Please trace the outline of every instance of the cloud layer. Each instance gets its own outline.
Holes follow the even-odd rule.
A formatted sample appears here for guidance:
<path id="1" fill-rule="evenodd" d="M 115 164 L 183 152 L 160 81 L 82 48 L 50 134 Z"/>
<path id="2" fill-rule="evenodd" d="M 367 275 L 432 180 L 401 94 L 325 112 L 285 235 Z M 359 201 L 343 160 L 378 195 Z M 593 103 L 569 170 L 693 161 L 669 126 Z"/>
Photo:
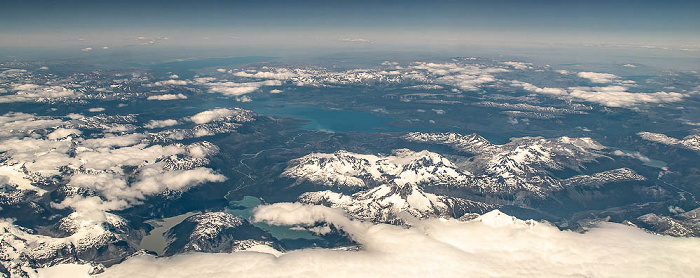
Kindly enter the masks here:
<path id="1" fill-rule="evenodd" d="M 549 277 L 556 276 L 597 277 L 693 277 L 700 269 L 692 260 L 700 254 L 700 240 L 693 238 L 676 238 L 648 234 L 636 228 L 619 224 L 603 223 L 583 234 L 559 230 L 549 224 L 519 220 L 495 210 L 471 221 L 433 219 L 416 221 L 411 229 L 382 224 L 370 224 L 349 219 L 340 212 L 323 206 L 312 206 L 295 203 L 280 203 L 256 208 L 254 220 L 277 224 L 313 226 L 319 223 L 328 223 L 344 231 L 362 247 L 359 251 L 308 249 L 278 254 L 263 252 L 241 252 L 230 254 L 215 254 L 193 253 L 166 258 L 156 258 L 149 255 L 133 257 L 106 270 L 100 277 L 240 277 L 439 277 Z"/>

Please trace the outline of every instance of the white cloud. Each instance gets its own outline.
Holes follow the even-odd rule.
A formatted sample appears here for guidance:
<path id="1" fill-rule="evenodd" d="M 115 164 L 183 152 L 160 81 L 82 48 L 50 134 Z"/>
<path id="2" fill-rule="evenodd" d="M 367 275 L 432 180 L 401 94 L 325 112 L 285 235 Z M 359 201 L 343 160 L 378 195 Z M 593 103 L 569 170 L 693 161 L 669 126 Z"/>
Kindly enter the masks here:
<path id="1" fill-rule="evenodd" d="M 215 93 L 220 93 L 229 96 L 238 96 L 254 92 L 260 87 L 254 86 L 249 86 L 237 85 L 235 86 L 212 86 L 209 91 Z"/>
<path id="2" fill-rule="evenodd" d="M 154 44 L 159 41 L 163 40 L 167 40 L 170 38 L 166 37 L 151 37 L 151 38 L 143 36 L 139 36 L 136 38 L 137 42 L 138 40 L 140 45 L 149 45 Z"/>
<path id="3" fill-rule="evenodd" d="M 7 184 L 17 186 L 17 189 L 22 190 L 28 190 L 37 192 L 40 196 L 47 192 L 40 188 L 33 185 L 31 180 L 25 176 L 23 169 L 21 169 L 22 164 L 17 164 L 12 166 L 6 165 L 0 166 L 0 184 Z"/>
<path id="4" fill-rule="evenodd" d="M 162 157 L 185 153 L 185 149 L 181 146 L 171 145 L 166 146 L 158 145 L 147 147 L 140 145 L 131 146 L 114 149 L 108 149 L 104 148 L 96 150 L 85 149 L 78 149 L 79 153 L 76 154 L 76 158 L 80 159 L 81 163 L 87 168 L 98 170 L 107 170 L 114 169 L 119 172 L 118 166 L 142 166 L 153 163 L 157 158 Z"/>
<path id="5" fill-rule="evenodd" d="M 50 86 L 34 84 L 11 84 L 10 91 L 13 93 L 0 95 L 0 103 L 21 102 L 25 102 L 42 101 L 58 99 L 71 99 L 79 97 L 83 95 L 82 93 L 60 86 Z"/>
<path id="6" fill-rule="evenodd" d="M 0 152 L 4 152 L 10 159 L 4 163 L 10 162 L 15 163 L 22 163 L 29 171 L 38 173 L 45 176 L 58 175 L 58 167 L 72 163 L 76 160 L 67 155 L 71 148 L 72 142 L 67 140 L 60 141 L 46 140 L 27 137 L 22 139 L 14 138 L 8 139 L 0 142 Z"/>
<path id="7" fill-rule="evenodd" d="M 138 181 L 132 185 L 132 188 L 143 194 L 150 195 L 163 192 L 167 190 L 185 191 L 192 187 L 199 185 L 206 182 L 221 182 L 227 179 L 221 174 L 214 173 L 212 169 L 201 167 L 188 170 L 162 171 L 164 170 L 153 167 L 142 170 Z"/>
<path id="8" fill-rule="evenodd" d="M 624 107 L 628 108 L 644 104 L 665 103 L 679 102 L 683 100 L 684 95 L 679 93 L 671 92 L 637 93 L 627 92 L 628 87 L 620 86 L 608 86 L 606 87 L 570 87 L 569 90 L 572 97 L 590 102 L 598 103 L 605 106 L 612 107 Z"/>
<path id="9" fill-rule="evenodd" d="M 0 219 L 0 241 L 10 244 L 13 251 L 4 255 L 31 256 L 59 250 L 70 252 L 95 248 L 105 248 L 112 241 L 117 240 L 117 226 L 124 227 L 123 219 L 107 211 L 125 209 L 141 203 L 150 196 L 170 191 L 184 191 L 207 182 L 221 182 L 227 178 L 203 166 L 209 163 L 207 157 L 217 152 L 218 148 L 211 143 L 201 142 L 185 145 L 179 143 L 168 145 L 149 145 L 146 134 L 135 133 L 118 136 L 109 134 L 90 134 L 90 139 L 83 138 L 81 130 L 77 129 L 77 121 L 69 121 L 20 113 L 8 113 L 0 117 L 0 153 L 4 154 L 0 166 L 0 180 L 22 190 L 34 191 L 41 195 L 47 192 L 31 183 L 59 176 L 66 182 L 67 197 L 58 203 L 50 203 L 53 208 L 73 210 L 70 215 L 60 220 L 60 228 L 72 235 L 65 237 L 56 237 L 27 233 L 11 223 Z M 165 120 L 154 124 L 169 125 L 171 121 Z M 68 115 L 72 118 L 82 118 L 82 115 Z M 245 116 L 234 114 L 235 120 Z M 57 267 L 65 272 L 69 269 Z M 64 274 L 71 278 L 75 274 Z M 63 252 L 66 257 L 72 254 Z M 125 171 L 127 167 L 134 171 Z"/>
<path id="10" fill-rule="evenodd" d="M 211 77 L 195 78 L 196 84 L 209 87 L 208 93 L 218 93 L 229 96 L 239 96 L 257 91 L 259 89 L 264 86 L 279 86 L 283 83 L 279 80 L 268 80 L 252 82 L 233 82 L 229 81 L 215 82 L 216 78 Z M 266 74 L 261 74 L 259 78 L 273 77 L 277 74 L 270 75 Z M 249 77 L 255 77 L 254 73 Z"/>
<path id="11" fill-rule="evenodd" d="M 570 87 L 566 89 L 560 88 L 551 88 L 549 87 L 541 88 L 529 83 L 515 80 L 511 82 L 511 86 L 520 87 L 528 91 L 540 94 L 549 95 L 564 99 L 568 99 L 573 98 L 589 102 L 597 103 L 604 106 L 629 108 L 647 104 L 671 103 L 682 101 L 685 95 L 673 92 L 636 93 L 628 92 L 628 87 L 615 85 L 603 87 Z"/>
<path id="12" fill-rule="evenodd" d="M 64 138 L 70 135 L 81 135 L 82 133 L 80 130 L 76 129 L 72 129 L 58 128 L 51 133 L 47 135 L 47 138 L 52 140 L 56 140 L 62 138 Z"/>
<path id="13" fill-rule="evenodd" d="M 536 86 L 529 83 L 517 81 L 518 80 L 515 80 L 511 82 L 511 86 L 517 87 L 521 87 L 526 90 L 529 91 L 541 94 L 554 95 L 566 95 L 567 93 L 566 89 L 558 88 L 552 88 L 548 87 L 542 88 Z"/>
<path id="14" fill-rule="evenodd" d="M 186 97 L 184 94 L 178 93 L 180 94 L 172 94 L 156 95 L 147 97 L 147 100 L 162 100 L 160 101 L 170 100 L 187 99 L 187 95 Z"/>
<path id="15" fill-rule="evenodd" d="M 242 77 L 254 78 L 265 79 L 271 79 L 284 80 L 293 78 L 299 76 L 299 74 L 285 68 L 277 68 L 270 71 L 243 71 L 237 72 L 232 75 Z"/>
<path id="16" fill-rule="evenodd" d="M 197 124 L 203 124 L 215 121 L 226 119 L 228 117 L 234 116 L 239 114 L 243 111 L 237 109 L 218 108 L 214 109 L 201 112 L 190 117 L 191 121 Z"/>
<path id="17" fill-rule="evenodd" d="M 508 62 L 503 62 L 503 64 L 507 65 L 519 70 L 532 68 L 532 64 L 530 63 L 518 62 L 510 61 L 506 61 Z"/>
<path id="18" fill-rule="evenodd" d="M 269 93 L 275 94 L 282 93 L 283 91 L 278 89 L 274 89 L 269 91 L 271 92 Z"/>
<path id="19" fill-rule="evenodd" d="M 81 51 L 86 52 L 92 51 L 94 49 L 91 47 L 85 47 L 87 48 L 82 48 Z"/>
<path id="20" fill-rule="evenodd" d="M 251 102 L 252 100 L 253 99 L 248 96 L 239 96 L 241 97 L 236 97 L 235 100 L 239 102 Z"/>
<path id="21" fill-rule="evenodd" d="M 82 142 L 81 146 L 91 148 L 107 148 L 118 147 L 131 146 L 136 144 L 146 137 L 144 134 L 134 133 L 130 134 L 118 136 L 107 134 L 101 138 L 88 139 Z"/>
<path id="22" fill-rule="evenodd" d="M 85 118 L 85 116 L 81 114 L 75 113 L 71 113 L 66 116 L 67 118 L 68 116 L 68 118 L 76 120 L 77 119 L 81 119 Z"/>
<path id="23" fill-rule="evenodd" d="M 229 96 L 239 96 L 257 91 L 260 88 L 264 86 L 279 86 L 283 84 L 277 80 L 265 80 L 267 81 L 253 82 L 245 82 L 241 83 L 231 82 L 219 82 L 204 84 L 210 87 L 209 92 L 212 93 L 220 93 Z"/>
<path id="24" fill-rule="evenodd" d="M 164 120 L 152 120 L 145 124 L 144 127 L 150 129 L 167 127 L 172 126 L 179 124 L 180 123 L 176 120 L 172 119 L 168 119 Z"/>
<path id="25" fill-rule="evenodd" d="M 181 80 L 169 79 L 171 80 L 158 81 L 154 83 L 157 86 L 173 85 L 180 86 L 188 85 L 189 83 L 189 82 L 185 80 Z"/>
<path id="26" fill-rule="evenodd" d="M 605 222 L 583 234 L 569 231 L 561 231 L 549 224 L 519 220 L 496 211 L 467 222 L 440 219 L 416 220 L 412 228 L 361 222 L 348 219 L 341 212 L 325 207 L 283 203 L 260 207 L 255 212 L 255 220 L 288 225 L 315 225 L 319 222 L 326 222 L 344 231 L 363 247 L 357 251 L 331 250 L 317 248 L 293 251 L 276 255 L 254 252 L 240 252 L 229 254 L 192 253 L 165 258 L 158 258 L 148 255 L 133 257 L 106 270 L 100 277 L 236 277 L 240 276 L 263 277 L 297 276 L 310 277 L 611 277 L 690 277 L 699 272 L 700 267 L 691 260 L 700 254 L 700 240 L 696 238 L 675 238 L 650 234 L 633 227 Z"/>
<path id="27" fill-rule="evenodd" d="M 614 79 L 618 79 L 619 77 L 613 74 L 606 73 L 586 72 L 579 72 L 577 76 L 588 79 L 592 82 L 595 83 L 611 83 Z"/>
<path id="28" fill-rule="evenodd" d="M 647 157 L 638 152 L 626 152 L 619 150 L 615 150 L 612 155 L 629 157 L 637 159 L 643 162 L 650 162 L 650 159 Z"/>
<path id="29" fill-rule="evenodd" d="M 407 74 L 407 78 L 415 79 L 419 81 L 426 81 L 433 80 L 437 83 L 454 86 L 467 91 L 477 91 L 481 86 L 498 81 L 492 74 L 495 73 L 508 72 L 508 69 L 498 68 L 490 68 L 477 65 L 462 65 L 455 63 L 431 63 L 419 62 L 413 64 L 410 68 L 427 72 L 428 76 L 416 72 L 411 74 Z"/>
<path id="30" fill-rule="evenodd" d="M 625 67 L 636 68 L 637 66 L 633 64 L 623 64 L 625 65 L 621 65 Z"/>
<path id="31" fill-rule="evenodd" d="M 90 112 L 101 112 L 105 111 L 105 108 L 99 107 L 95 107 L 97 108 L 91 108 L 87 110 Z"/>
<path id="32" fill-rule="evenodd" d="M 0 137 L 8 137 L 14 135 L 27 135 L 37 129 L 44 129 L 61 126 L 66 123 L 61 120 L 47 117 L 38 117 L 34 115 L 18 112 L 10 112 L 0 116 Z"/>
<path id="33" fill-rule="evenodd" d="M 87 274 L 92 270 L 92 266 L 88 264 L 83 265 L 77 264 L 60 264 L 55 266 L 39 269 L 37 275 L 36 273 L 36 278 L 79 278 L 84 277 L 86 278 L 93 277 Z"/>
<path id="34" fill-rule="evenodd" d="M 341 38 L 340 41 L 346 43 L 361 43 L 370 44 L 373 42 L 369 40 L 368 39 L 358 38 Z"/>

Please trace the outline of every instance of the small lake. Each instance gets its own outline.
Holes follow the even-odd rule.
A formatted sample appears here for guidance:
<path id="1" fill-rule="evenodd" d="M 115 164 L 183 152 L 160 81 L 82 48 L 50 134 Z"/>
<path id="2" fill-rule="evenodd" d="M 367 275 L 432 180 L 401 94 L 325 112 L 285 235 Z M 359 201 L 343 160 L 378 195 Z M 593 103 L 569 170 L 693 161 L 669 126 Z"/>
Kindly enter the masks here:
<path id="1" fill-rule="evenodd" d="M 187 213 L 167 218 L 152 220 L 147 221 L 146 223 L 155 227 L 150 233 L 143 238 L 139 246 L 139 248 L 154 252 L 159 255 L 163 254 L 167 245 L 167 241 L 165 234 L 168 230 L 180 223 L 185 219 L 190 216 L 198 214 L 200 212 L 189 212 Z"/>
<path id="2" fill-rule="evenodd" d="M 662 169 L 666 168 L 667 167 L 667 163 L 663 161 L 648 158 L 648 157 L 642 155 L 638 152 L 629 151 L 627 150 L 619 149 L 620 152 L 625 156 L 629 157 L 634 158 L 640 161 L 643 165 L 655 168 Z"/>

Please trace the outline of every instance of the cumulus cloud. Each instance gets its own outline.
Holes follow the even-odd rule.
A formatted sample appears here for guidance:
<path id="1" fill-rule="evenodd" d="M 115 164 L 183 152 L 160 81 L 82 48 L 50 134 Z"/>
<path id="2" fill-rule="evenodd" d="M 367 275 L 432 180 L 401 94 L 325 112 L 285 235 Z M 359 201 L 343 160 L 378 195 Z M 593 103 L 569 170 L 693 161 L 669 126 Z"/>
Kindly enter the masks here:
<path id="1" fill-rule="evenodd" d="M 521 87 L 526 90 L 532 92 L 545 95 L 549 95 L 564 99 L 570 99 L 572 98 L 588 102 L 598 103 L 604 106 L 629 108 L 649 104 L 654 104 L 680 102 L 684 99 L 685 95 L 673 92 L 656 92 L 652 93 L 636 92 L 628 92 L 628 87 L 616 85 L 612 85 L 603 87 L 584 87 L 586 86 L 563 88 L 553 88 L 547 87 L 541 88 L 529 83 L 514 80 L 510 82 L 512 87 Z"/>
<path id="2" fill-rule="evenodd" d="M 521 87 L 526 90 L 529 91 L 541 94 L 554 95 L 566 95 L 567 93 L 566 89 L 558 88 L 545 87 L 543 88 L 538 87 L 532 84 L 515 80 L 511 82 L 511 86 L 517 87 Z"/>
<path id="3" fill-rule="evenodd" d="M 61 185 L 68 193 L 66 197 L 51 204 L 53 208 L 73 210 L 70 215 L 60 220 L 61 229 L 69 229 L 70 236 L 58 238 L 49 236 L 22 233 L 17 225 L 0 220 L 0 230 L 13 229 L 11 233 L 0 233 L 12 237 L 19 235 L 21 240 L 9 243 L 17 256 L 24 256 L 28 252 L 44 252 L 46 246 L 61 248 L 60 244 L 72 243 L 63 250 L 102 248 L 100 245 L 114 236 L 112 227 L 124 226 L 123 220 L 109 211 L 122 210 L 141 203 L 150 196 L 173 191 L 184 191 L 207 182 L 221 182 L 227 178 L 204 166 L 209 163 L 208 156 L 218 152 L 218 148 L 211 143 L 201 142 L 185 145 L 179 143 L 168 145 L 150 145 L 147 134 L 134 133 L 119 135 L 90 133 L 90 139 L 85 139 L 79 126 L 80 120 L 68 121 L 22 113 L 8 113 L 0 117 L 0 152 L 3 156 L 0 162 L 0 181 L 21 190 L 34 191 L 39 195 L 46 194 L 46 190 L 33 185 L 39 181 L 53 180 L 60 175 Z M 170 125 L 175 119 L 149 123 L 153 125 Z M 66 117 L 80 119 L 82 115 L 70 115 Z M 6 242 L 7 237 L 0 236 L 0 241 Z M 99 122 L 102 115 L 91 120 Z M 75 273 L 63 274 L 73 278 Z"/>
<path id="4" fill-rule="evenodd" d="M 158 81 L 154 83 L 157 86 L 173 85 L 180 86 L 188 85 L 189 83 L 189 82 L 185 80 L 181 80 L 169 79 L 171 80 Z M 177 76 L 176 74 L 175 76 Z"/>
<path id="5" fill-rule="evenodd" d="M 23 163 L 28 170 L 46 176 L 50 176 L 57 175 L 59 167 L 67 164 L 74 163 L 75 159 L 68 156 L 67 154 L 72 148 L 72 143 L 67 140 L 57 141 L 40 139 L 27 137 L 25 138 L 11 138 L 0 142 L 0 152 L 5 152 L 9 159 L 3 163 L 13 162 L 14 163 Z"/>
<path id="6" fill-rule="evenodd" d="M 0 103 L 21 102 L 43 101 L 59 99 L 71 99 L 79 97 L 84 94 L 61 86 L 51 85 L 52 86 L 33 84 L 11 84 L 10 89 L 10 94 L 6 94 L 0 95 Z"/>
<path id="7" fill-rule="evenodd" d="M 455 63 L 431 63 L 419 62 L 413 64 L 410 68 L 428 72 L 427 76 L 415 73 L 407 75 L 407 77 L 421 81 L 435 80 L 434 82 L 446 85 L 454 86 L 463 90 L 470 91 L 475 91 L 485 84 L 492 83 L 497 80 L 493 73 L 509 72 L 507 69 L 485 67 L 477 65 L 463 65 Z"/>
<path id="8" fill-rule="evenodd" d="M 218 108 L 214 109 L 201 112 L 190 117 L 191 121 L 197 124 L 203 124 L 215 121 L 226 119 L 228 117 L 235 116 L 241 113 L 241 111 L 237 109 Z"/>
<path id="9" fill-rule="evenodd" d="M 132 188 L 143 194 L 150 195 L 163 192 L 167 190 L 181 191 L 185 191 L 192 187 L 199 185 L 206 182 L 221 182 L 227 180 L 224 176 L 213 172 L 213 170 L 208 168 L 200 167 L 188 170 L 178 170 L 165 172 L 161 169 L 155 167 L 142 170 L 138 181 L 132 185 Z"/>
<path id="10" fill-rule="evenodd" d="M 637 93 L 627 92 L 628 87 L 620 86 L 609 86 L 605 87 L 569 87 L 570 96 L 582 100 L 590 102 L 598 103 L 605 106 L 612 107 L 632 107 L 644 104 L 653 104 L 679 102 L 683 100 L 684 95 L 679 93 L 671 92 Z"/>
<path id="11" fill-rule="evenodd" d="M 37 129 L 45 129 L 60 126 L 66 123 L 61 120 L 48 117 L 38 117 L 34 115 L 18 112 L 10 112 L 0 116 L 0 137 L 8 137 L 14 135 L 27 135 Z"/>
<path id="12" fill-rule="evenodd" d="M 618 79 L 619 77 L 613 74 L 606 73 L 586 72 L 580 72 L 579 71 L 578 76 L 589 80 L 594 83 L 611 83 L 614 79 Z"/>
<path id="13" fill-rule="evenodd" d="M 264 86 L 279 86 L 283 84 L 277 80 L 266 80 L 268 81 L 252 82 L 245 82 L 241 83 L 233 82 L 220 82 L 205 84 L 210 87 L 209 92 L 216 93 L 220 93 L 224 95 L 231 96 L 239 96 L 257 91 L 260 88 Z"/>
<path id="14" fill-rule="evenodd" d="M 340 212 L 326 207 L 283 203 L 256 208 L 255 220 L 278 224 L 311 226 L 321 222 L 326 222 L 344 231 L 362 247 L 359 251 L 316 249 L 298 250 L 275 255 L 258 252 L 240 252 L 229 254 L 192 253 L 166 258 L 159 258 L 149 255 L 133 257 L 106 270 L 100 277 L 188 277 L 192 276 L 223 277 L 252 276 L 259 277 L 299 276 L 308 277 L 550 277 L 554 276 L 595 277 L 675 277 L 694 276 L 700 269 L 691 259 L 700 255 L 700 240 L 695 238 L 675 238 L 650 234 L 633 227 L 610 223 L 605 223 L 582 234 L 569 231 L 561 231 L 550 224 L 519 220 L 497 211 L 493 211 L 469 222 L 440 219 L 416 220 L 412 228 L 361 222 L 349 219 Z"/>
<path id="15" fill-rule="evenodd" d="M 240 71 L 233 74 L 234 76 L 243 77 L 265 79 L 273 79 L 284 80 L 292 78 L 299 76 L 299 74 L 295 72 L 285 68 L 278 68 L 267 71 L 258 71 L 254 70 L 248 71 Z"/>
<path id="16" fill-rule="evenodd" d="M 162 100 L 160 101 L 170 100 L 187 99 L 187 95 L 186 97 L 184 94 L 178 93 L 180 94 L 172 94 L 156 95 L 147 97 L 147 100 Z"/>
<path id="17" fill-rule="evenodd" d="M 91 108 L 87 110 L 90 112 L 101 112 L 105 111 L 105 108 L 99 107 L 95 107 L 97 108 Z"/>
<path id="18" fill-rule="evenodd" d="M 236 84 L 238 85 L 213 86 L 211 87 L 210 92 L 219 93 L 230 96 L 238 96 L 254 92 L 260 87 L 254 86 L 246 86 L 242 84 Z"/>
<path id="19" fill-rule="evenodd" d="M 76 120 L 77 119 L 81 119 L 85 118 L 85 116 L 81 114 L 75 113 L 70 113 L 65 117 L 69 117 L 68 118 Z"/>
<path id="20" fill-rule="evenodd" d="M 532 64 L 530 63 L 518 62 L 510 61 L 506 61 L 508 62 L 503 62 L 503 64 L 507 65 L 515 69 L 521 70 L 524 69 L 532 68 Z"/>
<path id="21" fill-rule="evenodd" d="M 92 51 L 94 49 L 91 47 L 85 47 L 87 48 L 82 48 L 81 51 L 86 52 Z"/>
<path id="22" fill-rule="evenodd" d="M 178 125 L 179 123 L 177 120 L 173 119 L 168 119 L 164 120 L 152 120 L 145 124 L 144 127 L 149 129 L 160 128 Z"/>
<path id="23" fill-rule="evenodd" d="M 195 84 L 206 86 L 209 93 L 219 93 L 228 96 L 232 96 L 236 97 L 251 93 L 256 91 L 262 87 L 267 86 L 281 86 L 282 82 L 279 80 L 273 79 L 261 81 L 249 82 L 236 82 L 228 81 L 214 82 L 217 78 L 207 77 L 195 78 Z M 263 79 L 275 77 L 278 74 L 266 73 L 259 74 L 257 73 L 238 72 L 236 76 L 246 77 L 263 78 Z"/>

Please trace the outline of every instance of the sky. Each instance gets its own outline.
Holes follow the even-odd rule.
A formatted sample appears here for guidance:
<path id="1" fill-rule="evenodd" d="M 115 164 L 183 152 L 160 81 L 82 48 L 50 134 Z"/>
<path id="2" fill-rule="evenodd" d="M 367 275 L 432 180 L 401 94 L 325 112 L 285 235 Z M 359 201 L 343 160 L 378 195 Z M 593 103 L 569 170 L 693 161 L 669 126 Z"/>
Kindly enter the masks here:
<path id="1" fill-rule="evenodd" d="M 655 1 L 599 1 L 555 1 L 505 0 L 483 1 L 371 1 L 367 0 L 345 1 L 284 1 L 272 0 L 250 1 L 228 1 L 206 0 L 202 1 L 164 0 L 140 1 L 133 0 L 105 1 L 70 0 L 66 1 L 46 0 L 12 1 L 2 0 L 0 13 L 0 46 L 33 46 L 79 45 L 86 41 L 98 44 L 124 45 L 133 44 L 136 37 L 157 38 L 168 38 L 166 43 L 174 45 L 224 45 L 231 44 L 268 45 L 272 43 L 295 45 L 316 45 L 345 43 L 410 44 L 438 45 L 469 42 L 513 43 L 590 43 L 695 46 L 700 45 L 700 1 L 687 0 Z"/>

